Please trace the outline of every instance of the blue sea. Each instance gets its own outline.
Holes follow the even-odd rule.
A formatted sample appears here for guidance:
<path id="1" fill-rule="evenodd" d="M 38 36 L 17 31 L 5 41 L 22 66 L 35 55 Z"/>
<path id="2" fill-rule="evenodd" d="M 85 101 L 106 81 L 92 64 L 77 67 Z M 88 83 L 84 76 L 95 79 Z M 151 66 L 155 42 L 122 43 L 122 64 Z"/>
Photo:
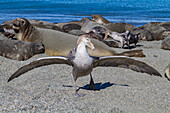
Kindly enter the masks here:
<path id="1" fill-rule="evenodd" d="M 161 22 L 170 21 L 170 1 L 168 0 L 0 0 L 0 24 L 5 21 L 17 18 L 36 19 L 46 21 L 59 23 L 63 22 L 67 22 L 76 20 L 80 20 L 84 17 L 91 17 L 91 15 L 101 15 L 105 18 L 112 22 L 123 22 L 132 24 L 136 26 L 140 26 L 150 22 Z"/>

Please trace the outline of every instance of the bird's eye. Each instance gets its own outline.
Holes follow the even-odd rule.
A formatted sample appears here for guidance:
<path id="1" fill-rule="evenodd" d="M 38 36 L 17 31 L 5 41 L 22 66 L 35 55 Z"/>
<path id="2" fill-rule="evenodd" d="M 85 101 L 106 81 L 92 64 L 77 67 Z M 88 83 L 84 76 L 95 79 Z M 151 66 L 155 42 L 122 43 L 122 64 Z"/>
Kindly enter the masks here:
<path id="1" fill-rule="evenodd" d="M 87 41 L 91 41 L 89 40 L 91 39 L 87 38 L 86 37 Z"/>

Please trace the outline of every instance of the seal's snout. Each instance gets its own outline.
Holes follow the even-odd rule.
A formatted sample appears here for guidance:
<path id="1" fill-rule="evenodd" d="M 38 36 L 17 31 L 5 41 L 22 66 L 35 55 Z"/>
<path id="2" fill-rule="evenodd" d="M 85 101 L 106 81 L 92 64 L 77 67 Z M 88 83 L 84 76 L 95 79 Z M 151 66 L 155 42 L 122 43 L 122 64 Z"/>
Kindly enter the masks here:
<path id="1" fill-rule="evenodd" d="M 17 26 L 17 24 L 15 23 L 13 23 L 13 26 Z"/>
<path id="2" fill-rule="evenodd" d="M 19 33 L 19 30 L 20 24 L 18 20 L 14 20 L 13 22 L 13 26 L 12 27 L 15 33 Z"/>
<path id="3" fill-rule="evenodd" d="M 14 20 L 13 25 L 15 27 L 19 27 L 20 25 L 19 21 L 18 20 Z"/>
<path id="4" fill-rule="evenodd" d="M 40 53 L 44 53 L 45 51 L 45 46 L 41 43 L 37 43 L 36 46 L 37 52 Z"/>

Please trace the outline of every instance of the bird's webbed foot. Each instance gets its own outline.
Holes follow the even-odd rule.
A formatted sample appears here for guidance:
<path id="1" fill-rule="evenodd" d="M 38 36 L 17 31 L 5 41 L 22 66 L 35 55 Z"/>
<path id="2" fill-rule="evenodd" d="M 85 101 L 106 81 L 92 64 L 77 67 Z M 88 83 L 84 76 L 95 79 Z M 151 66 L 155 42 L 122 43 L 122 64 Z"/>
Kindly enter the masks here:
<path id="1" fill-rule="evenodd" d="M 79 97 L 83 97 L 87 94 L 79 93 L 78 93 L 77 89 L 75 92 L 75 96 Z"/>

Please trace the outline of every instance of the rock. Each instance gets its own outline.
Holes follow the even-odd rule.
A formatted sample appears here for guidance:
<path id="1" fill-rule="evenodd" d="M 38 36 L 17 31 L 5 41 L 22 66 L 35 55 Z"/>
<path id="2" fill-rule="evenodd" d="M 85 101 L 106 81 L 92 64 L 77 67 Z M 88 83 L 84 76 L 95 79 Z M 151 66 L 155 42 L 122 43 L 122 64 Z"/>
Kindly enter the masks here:
<path id="1" fill-rule="evenodd" d="M 170 50 L 170 35 L 168 36 L 162 41 L 161 48 L 166 50 Z"/>

